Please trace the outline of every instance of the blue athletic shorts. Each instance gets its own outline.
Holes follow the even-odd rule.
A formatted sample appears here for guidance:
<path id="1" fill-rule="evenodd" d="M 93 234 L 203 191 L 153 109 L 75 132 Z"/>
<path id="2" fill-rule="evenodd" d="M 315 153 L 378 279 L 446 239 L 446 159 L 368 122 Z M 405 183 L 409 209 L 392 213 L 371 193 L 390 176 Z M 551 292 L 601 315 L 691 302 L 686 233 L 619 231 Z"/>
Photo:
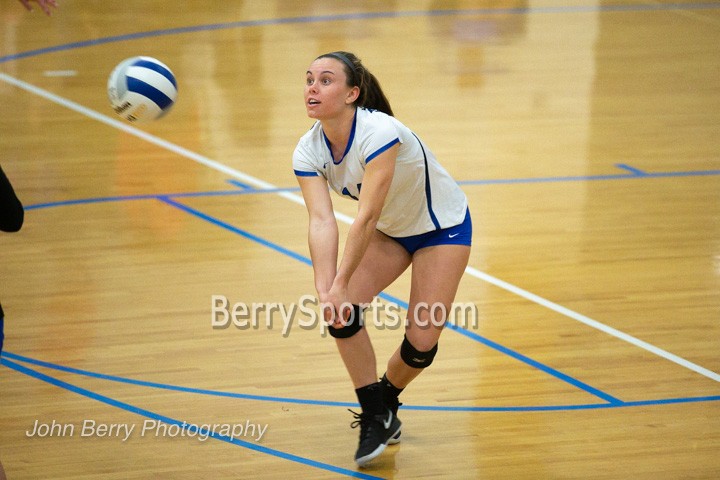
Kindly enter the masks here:
<path id="1" fill-rule="evenodd" d="M 466 216 L 462 223 L 448 228 L 436 230 L 421 234 L 407 237 L 391 237 L 405 248 L 411 255 L 421 248 L 439 245 L 463 245 L 470 246 L 472 238 L 472 224 L 469 207 L 466 212 Z"/>

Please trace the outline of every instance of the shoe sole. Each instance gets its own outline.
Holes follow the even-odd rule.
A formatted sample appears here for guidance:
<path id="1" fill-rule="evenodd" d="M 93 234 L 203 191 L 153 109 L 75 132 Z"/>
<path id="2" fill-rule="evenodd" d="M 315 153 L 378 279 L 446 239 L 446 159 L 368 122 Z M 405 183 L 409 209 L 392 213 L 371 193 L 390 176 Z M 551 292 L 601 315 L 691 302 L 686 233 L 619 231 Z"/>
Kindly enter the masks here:
<path id="1" fill-rule="evenodd" d="M 394 445 L 400 443 L 401 439 L 401 430 L 399 430 L 395 435 L 388 440 L 387 445 Z"/>

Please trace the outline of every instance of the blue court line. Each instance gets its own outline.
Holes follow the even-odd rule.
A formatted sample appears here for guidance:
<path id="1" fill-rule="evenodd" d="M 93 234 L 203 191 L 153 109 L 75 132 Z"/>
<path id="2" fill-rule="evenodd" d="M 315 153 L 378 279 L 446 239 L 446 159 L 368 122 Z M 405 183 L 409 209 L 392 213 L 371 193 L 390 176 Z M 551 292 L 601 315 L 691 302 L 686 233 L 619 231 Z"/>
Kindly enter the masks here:
<path id="1" fill-rule="evenodd" d="M 485 345 L 493 349 L 518 360 L 539 370 L 549 374 L 567 383 L 587 392 L 608 402 L 615 405 L 624 403 L 623 401 L 557 370 L 545 365 L 522 354 L 479 335 L 471 331 L 467 330 L 448 322 L 447 327 L 467 337 Z"/>
<path id="2" fill-rule="evenodd" d="M 360 406 L 356 403 L 318 400 L 247 394 L 189 387 L 185 387 L 133 379 L 94 372 L 56 364 L 4 351 L 1 358 L 86 377 L 150 388 L 194 394 L 246 400 L 333 407 L 353 408 Z M 663 405 L 720 401 L 720 395 L 713 396 L 687 397 L 647 400 L 600 403 L 522 406 L 449 406 L 427 405 L 412 405 L 404 404 L 400 409 L 411 411 L 473 412 L 512 412 L 588 410 Z"/>
<path id="3" fill-rule="evenodd" d="M 484 338 L 479 335 L 448 322 L 450 328 L 461 333 L 470 338 L 552 376 L 586 392 L 612 403 L 621 403 L 621 400 L 614 397 L 552 368 L 490 340 Z M 291 251 L 279 245 L 264 239 L 190 207 L 165 197 L 160 197 L 161 200 L 183 211 L 215 225 L 254 241 L 262 245 L 306 264 L 312 266 L 311 259 Z M 395 302 L 405 309 L 409 307 L 408 303 L 382 292 L 380 296 L 385 299 Z"/>
<path id="4" fill-rule="evenodd" d="M 273 250 L 306 264 L 312 266 L 311 260 L 304 256 L 296 253 L 277 244 L 264 239 L 245 230 L 236 227 L 228 223 L 206 214 L 200 211 L 185 205 L 165 196 L 159 196 L 158 199 L 174 207 L 217 226 L 242 236 L 259 244 Z"/>
<path id="5" fill-rule="evenodd" d="M 178 386 L 114 376 L 56 364 L 12 353 L 4 350 L 1 357 L 29 364 L 73 374 L 103 380 L 134 385 L 137 386 L 195 394 L 233 398 L 247 400 L 297 404 L 353 408 L 358 407 L 358 403 L 317 400 L 237 393 Z"/>
<path id="6" fill-rule="evenodd" d="M 94 392 L 74 385 L 44 374 L 6 359 L 3 353 L 0 364 L 31 377 L 45 382 L 99 402 L 145 417 L 171 425 L 175 425 L 186 430 L 188 423 L 159 414 Z M 305 465 L 350 477 L 366 479 L 377 479 L 382 477 L 369 475 L 320 462 L 277 450 L 254 443 L 222 435 L 214 431 L 201 428 L 197 433 L 228 443 L 248 449 Z"/>
<path id="7" fill-rule="evenodd" d="M 706 176 L 715 176 L 720 175 L 720 170 L 700 170 L 686 171 L 664 172 L 648 172 L 636 168 L 626 164 L 615 164 L 616 167 L 629 171 L 630 173 L 595 175 L 563 176 L 535 177 L 516 178 L 506 179 L 484 179 L 459 181 L 458 184 L 463 185 L 482 185 L 505 184 L 546 183 L 565 182 L 600 181 L 617 180 L 631 180 L 661 178 Z"/>
<path id="8" fill-rule="evenodd" d="M 101 203 L 143 200 L 158 200 L 164 198 L 178 198 L 224 196 L 259 194 L 270 194 L 284 192 L 294 192 L 299 191 L 299 187 L 291 187 L 289 188 L 280 188 L 260 189 L 250 188 L 242 190 L 228 190 L 196 192 L 171 193 L 167 194 L 147 194 L 120 196 L 102 197 L 96 197 L 41 203 L 24 206 L 24 210 L 33 210 L 45 208 Z"/>
<path id="9" fill-rule="evenodd" d="M 548 366 L 541 363 L 529 357 L 473 332 L 456 325 L 450 321 L 447 321 L 446 327 L 490 348 L 528 365 L 567 383 L 577 388 L 602 399 L 612 404 L 623 404 L 621 400 Z M 410 304 L 398 298 L 381 291 L 380 297 L 401 306 L 403 309 L 408 310 Z"/>
<path id="10" fill-rule="evenodd" d="M 235 179 L 230 179 L 226 181 L 231 184 L 245 190 L 255 190 L 255 188 L 250 185 L 239 181 Z M 299 186 L 297 189 L 299 190 Z"/>
<path id="11" fill-rule="evenodd" d="M 409 406 L 407 409 L 426 411 L 436 411 L 440 410 L 444 411 L 467 412 L 528 412 L 551 411 L 575 411 L 590 410 L 623 408 L 680 404 L 697 403 L 720 401 L 720 395 L 713 396 L 689 397 L 633 401 L 626 401 L 619 403 L 606 403 L 567 405 L 527 406 L 504 407 L 482 406 L 471 406 L 467 407 L 459 406 L 455 407 L 451 406 Z M 400 409 L 406 409 L 404 404 Z"/>
<path id="12" fill-rule="evenodd" d="M 687 4 L 678 3 L 661 5 L 655 4 L 607 5 L 577 5 L 505 8 L 483 8 L 464 10 L 455 9 L 422 11 L 371 12 L 279 18 L 241 21 L 191 26 L 132 33 L 76 42 L 17 53 L 0 57 L 0 63 L 56 52 L 89 47 L 118 42 L 137 40 L 147 38 L 199 32 L 263 26 L 317 23 L 343 21 L 400 18 L 481 15 L 485 16 L 500 15 L 565 14 L 628 12 L 646 12 L 676 10 L 684 11 L 718 9 L 720 5 L 716 3 L 699 3 Z"/>
<path id="13" fill-rule="evenodd" d="M 648 173 L 644 171 L 626 164 L 616 164 L 616 167 L 629 171 L 633 176 L 639 177 L 643 177 L 648 176 Z"/>
<path id="14" fill-rule="evenodd" d="M 582 176 L 559 176 L 498 179 L 482 179 L 457 181 L 459 185 L 473 186 L 478 185 L 539 183 L 571 182 L 620 180 L 630 180 L 677 177 L 714 176 L 720 175 L 720 170 L 703 170 L 664 172 L 647 172 L 625 164 L 616 164 L 616 167 L 632 172 L 631 173 Z M 227 182 L 241 189 L 197 192 L 190 192 L 159 194 L 149 194 L 88 198 L 39 203 L 25 206 L 25 210 L 32 210 L 56 207 L 98 203 L 141 200 L 155 200 L 163 198 L 184 198 L 260 194 L 270 194 L 284 192 L 298 192 L 300 187 L 284 187 L 265 189 L 259 189 L 231 179 Z"/>

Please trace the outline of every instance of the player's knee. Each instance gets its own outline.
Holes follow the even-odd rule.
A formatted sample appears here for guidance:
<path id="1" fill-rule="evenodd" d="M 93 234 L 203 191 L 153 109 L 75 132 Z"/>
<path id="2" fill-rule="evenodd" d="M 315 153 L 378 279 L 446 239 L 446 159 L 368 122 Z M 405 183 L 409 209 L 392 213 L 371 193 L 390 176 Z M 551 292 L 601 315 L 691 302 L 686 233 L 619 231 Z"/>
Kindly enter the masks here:
<path id="1" fill-rule="evenodd" d="M 409 366 L 415 368 L 426 368 L 431 365 L 438 350 L 438 343 L 436 343 L 431 347 L 430 347 L 425 350 L 420 350 L 411 344 L 406 335 L 401 345 L 400 354 L 403 361 Z M 420 345 L 421 349 L 424 346 Z"/>
<path id="2" fill-rule="evenodd" d="M 349 317 L 346 321 L 345 325 L 338 328 L 332 327 L 332 326 L 328 329 L 330 334 L 333 338 L 337 338 L 342 339 L 351 337 L 358 333 L 362 329 L 364 325 L 362 318 L 362 310 L 360 306 L 353 304 L 353 308 Z"/>

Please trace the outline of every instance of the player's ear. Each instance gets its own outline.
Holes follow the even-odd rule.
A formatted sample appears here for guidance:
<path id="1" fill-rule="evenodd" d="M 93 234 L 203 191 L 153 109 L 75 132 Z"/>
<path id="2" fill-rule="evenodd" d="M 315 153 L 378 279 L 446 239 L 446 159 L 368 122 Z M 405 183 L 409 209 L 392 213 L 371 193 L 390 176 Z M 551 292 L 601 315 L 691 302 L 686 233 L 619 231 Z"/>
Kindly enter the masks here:
<path id="1" fill-rule="evenodd" d="M 351 88 L 351 89 L 348 93 L 345 103 L 348 105 L 354 104 L 353 103 L 358 99 L 360 92 L 359 86 L 355 86 Z"/>

